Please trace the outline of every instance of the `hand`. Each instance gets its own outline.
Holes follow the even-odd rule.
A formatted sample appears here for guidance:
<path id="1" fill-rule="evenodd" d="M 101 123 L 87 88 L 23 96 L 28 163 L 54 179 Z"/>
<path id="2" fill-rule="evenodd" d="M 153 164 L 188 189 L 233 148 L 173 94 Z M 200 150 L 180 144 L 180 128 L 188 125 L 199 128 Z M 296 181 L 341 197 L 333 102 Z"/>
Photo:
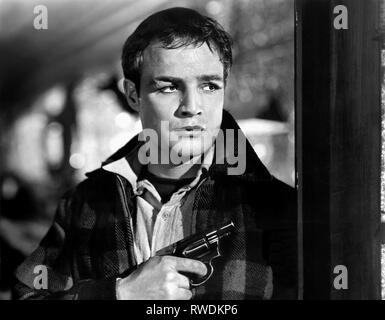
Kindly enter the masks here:
<path id="1" fill-rule="evenodd" d="M 155 256 L 143 263 L 133 272 L 125 278 L 118 280 L 116 286 L 117 298 L 123 300 L 188 300 L 192 298 L 192 293 L 190 289 L 190 280 L 179 272 L 192 273 L 202 277 L 207 273 L 207 269 L 203 262 L 196 260 L 171 256 Z"/>

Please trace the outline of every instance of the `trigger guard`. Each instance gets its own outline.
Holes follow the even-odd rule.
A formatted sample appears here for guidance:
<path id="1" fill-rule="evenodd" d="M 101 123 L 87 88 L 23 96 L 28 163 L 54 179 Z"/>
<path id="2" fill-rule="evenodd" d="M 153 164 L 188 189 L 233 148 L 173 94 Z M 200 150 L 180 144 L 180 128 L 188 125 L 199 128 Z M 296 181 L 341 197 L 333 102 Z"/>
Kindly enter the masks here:
<path id="1" fill-rule="evenodd" d="M 194 283 L 194 280 L 190 279 L 190 286 L 193 287 L 197 287 L 203 284 L 207 281 L 209 280 L 209 279 L 212 275 L 214 270 L 211 264 L 211 262 L 207 264 L 206 265 L 207 269 L 207 273 L 203 278 L 199 278 L 202 279 Z"/>

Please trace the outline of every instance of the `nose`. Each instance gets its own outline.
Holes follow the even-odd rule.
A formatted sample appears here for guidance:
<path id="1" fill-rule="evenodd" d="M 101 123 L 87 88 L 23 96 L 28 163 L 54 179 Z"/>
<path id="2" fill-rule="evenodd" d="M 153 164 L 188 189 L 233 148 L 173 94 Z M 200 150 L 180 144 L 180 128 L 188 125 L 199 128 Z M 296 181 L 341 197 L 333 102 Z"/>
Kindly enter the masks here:
<path id="1" fill-rule="evenodd" d="M 199 93 L 192 89 L 190 89 L 185 91 L 183 98 L 181 101 L 178 111 L 179 116 L 184 117 L 191 117 L 202 114 L 201 104 L 200 100 Z"/>

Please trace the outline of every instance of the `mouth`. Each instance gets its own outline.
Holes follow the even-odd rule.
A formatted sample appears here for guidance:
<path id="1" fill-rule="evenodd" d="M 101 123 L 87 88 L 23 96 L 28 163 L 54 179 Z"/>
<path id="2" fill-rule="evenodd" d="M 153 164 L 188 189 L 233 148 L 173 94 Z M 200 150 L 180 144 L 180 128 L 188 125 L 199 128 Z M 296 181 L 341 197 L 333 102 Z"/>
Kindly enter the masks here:
<path id="1" fill-rule="evenodd" d="M 178 128 L 175 129 L 175 131 L 203 131 L 205 130 L 202 126 L 196 125 L 192 126 L 185 126 Z"/>
<path id="2" fill-rule="evenodd" d="M 190 136 L 196 136 L 202 134 L 205 130 L 205 128 L 201 126 L 197 125 L 193 125 L 195 126 L 185 126 L 177 128 L 174 130 L 179 134 L 177 135 Z"/>

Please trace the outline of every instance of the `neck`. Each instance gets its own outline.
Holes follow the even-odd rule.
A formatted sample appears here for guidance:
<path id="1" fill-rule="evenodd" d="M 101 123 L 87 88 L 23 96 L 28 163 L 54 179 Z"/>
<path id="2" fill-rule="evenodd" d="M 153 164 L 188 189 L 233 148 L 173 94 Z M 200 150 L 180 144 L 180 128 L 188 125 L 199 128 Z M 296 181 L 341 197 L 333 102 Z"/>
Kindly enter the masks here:
<path id="1" fill-rule="evenodd" d="M 189 161 L 182 163 L 178 165 L 166 164 L 148 164 L 148 171 L 153 174 L 159 177 L 172 179 L 191 178 L 195 177 L 197 175 L 201 165 L 200 163 L 197 163 L 201 156 L 198 156 Z"/>

